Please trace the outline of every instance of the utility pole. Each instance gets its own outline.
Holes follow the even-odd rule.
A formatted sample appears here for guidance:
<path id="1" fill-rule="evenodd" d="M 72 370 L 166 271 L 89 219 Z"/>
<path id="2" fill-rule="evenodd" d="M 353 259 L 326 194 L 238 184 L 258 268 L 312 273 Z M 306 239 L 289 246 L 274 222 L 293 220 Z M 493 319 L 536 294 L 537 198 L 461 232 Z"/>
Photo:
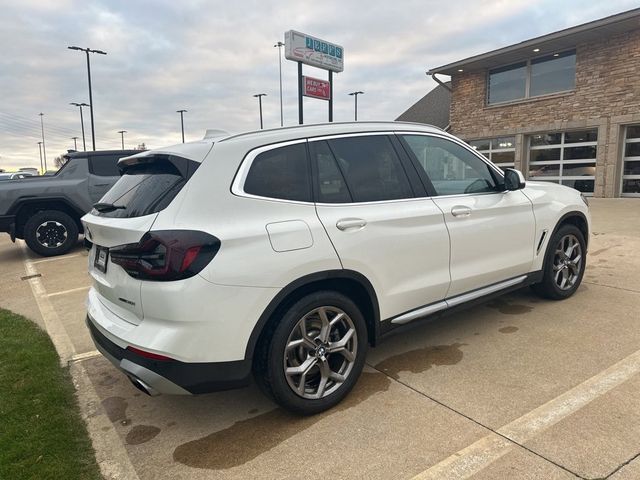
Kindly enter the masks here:
<path id="1" fill-rule="evenodd" d="M 183 109 L 176 111 L 176 113 L 180 113 L 181 124 L 182 138 L 182 143 L 185 143 L 184 128 L 183 114 L 187 112 L 187 110 Z"/>
<path id="2" fill-rule="evenodd" d="M 41 176 L 44 172 L 43 166 L 42 147 L 42 142 L 37 142 L 39 147 L 40 161 L 40 168 Z"/>
<path id="3" fill-rule="evenodd" d="M 85 131 L 84 127 L 83 116 L 82 107 L 90 106 L 88 105 L 90 104 L 82 103 L 72 102 L 69 104 L 75 106 L 79 107 L 80 113 L 81 126 L 83 145 L 83 150 L 86 151 Z"/>
<path id="4" fill-rule="evenodd" d="M 75 137 L 71 137 L 74 141 L 74 150 L 77 151 L 77 139 L 80 137 L 73 136 Z"/>
<path id="5" fill-rule="evenodd" d="M 127 132 L 126 130 L 122 130 L 117 132 L 121 134 L 122 150 L 126 149 L 124 147 L 124 133 L 128 133 Z"/>
<path id="6" fill-rule="evenodd" d="M 252 96 L 258 98 L 259 104 L 260 125 L 260 129 L 263 129 L 263 123 L 262 104 L 262 98 L 263 96 L 267 96 L 267 94 L 263 93 L 259 93 L 261 94 L 256 94 Z"/>
<path id="7" fill-rule="evenodd" d="M 94 115 L 92 93 L 91 75 L 90 68 L 90 58 L 89 54 L 94 53 L 104 55 L 108 54 L 106 52 L 99 50 L 78 47 L 76 46 L 69 46 L 68 49 L 82 51 L 86 53 L 87 66 L 88 80 L 90 107 L 91 126 L 92 136 L 92 140 L 93 152 L 96 148 L 95 142 L 95 138 Z"/>
<path id="8" fill-rule="evenodd" d="M 44 158 L 44 170 L 45 172 L 47 168 L 46 153 L 46 149 L 44 132 L 43 119 L 44 114 L 41 112 L 39 115 L 41 119 L 41 123 L 42 141 L 42 147 Z"/>
<path id="9" fill-rule="evenodd" d="M 282 60 L 281 49 L 285 44 L 279 41 L 273 46 L 278 48 L 279 60 L 279 82 L 280 104 L 280 108 L 281 126 L 283 126 L 283 99 L 282 76 Z"/>
<path id="10" fill-rule="evenodd" d="M 364 94 L 364 92 L 360 91 L 356 91 L 348 94 L 348 95 L 353 96 L 354 96 L 355 105 L 354 106 L 354 120 L 357 121 L 358 119 L 358 104 L 357 99 L 358 95 Z"/>

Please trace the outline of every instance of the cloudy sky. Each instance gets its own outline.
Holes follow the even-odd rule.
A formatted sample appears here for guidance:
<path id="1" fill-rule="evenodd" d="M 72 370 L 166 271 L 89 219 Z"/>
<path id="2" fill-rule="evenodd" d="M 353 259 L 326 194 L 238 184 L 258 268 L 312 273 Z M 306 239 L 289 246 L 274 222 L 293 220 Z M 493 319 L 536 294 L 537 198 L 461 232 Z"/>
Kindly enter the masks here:
<path id="1" fill-rule="evenodd" d="M 462 1 L 400 0 L 247 1 L 25 0 L 0 0 L 0 169 L 39 165 L 40 112 L 44 113 L 46 152 L 49 161 L 73 146 L 72 136 L 80 136 L 79 110 L 68 102 L 88 102 L 85 53 L 68 50 L 69 44 L 105 50 L 109 55 L 92 55 L 92 73 L 97 149 L 120 148 L 119 130 L 128 130 L 124 141 L 129 148 L 143 142 L 151 148 L 180 142 L 179 109 L 186 108 L 185 127 L 187 141 L 201 138 L 206 128 L 221 128 L 235 133 L 259 128 L 258 105 L 253 93 L 267 93 L 263 103 L 265 127 L 279 127 L 278 52 L 273 43 L 284 40 L 284 32 L 292 28 L 344 46 L 345 71 L 334 76 L 334 121 L 353 119 L 353 89 L 366 92 L 359 99 L 359 120 L 389 120 L 395 118 L 436 84 L 423 73 L 429 68 L 636 7 L 637 0 L 588 1 L 580 0 L 466 0 Z M 283 59 L 284 125 L 297 124 L 296 64 Z M 305 98 L 305 123 L 327 121 L 326 102 Z M 305 67 L 305 74 L 325 78 L 325 71 Z M 85 120 L 88 147 L 91 139 L 87 110 Z"/>

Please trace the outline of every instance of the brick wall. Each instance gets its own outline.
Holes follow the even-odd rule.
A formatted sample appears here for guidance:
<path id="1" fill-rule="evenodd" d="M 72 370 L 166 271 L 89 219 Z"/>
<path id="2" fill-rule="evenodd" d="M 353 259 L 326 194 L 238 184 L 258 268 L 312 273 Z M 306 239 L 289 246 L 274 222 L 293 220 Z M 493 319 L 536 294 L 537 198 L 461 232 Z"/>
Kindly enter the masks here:
<path id="1" fill-rule="evenodd" d="M 640 121 L 640 29 L 595 42 L 576 45 L 576 83 L 574 92 L 515 102 L 507 105 L 486 106 L 486 71 L 456 74 L 452 78 L 453 94 L 451 104 L 450 120 L 452 133 L 466 139 L 493 137 L 508 134 L 519 134 L 523 136 L 529 133 L 590 127 L 599 127 L 597 168 L 596 177 L 596 196 L 616 196 L 620 170 L 620 136 L 623 124 Z M 525 169 L 526 157 L 526 141 L 521 141 L 522 147 L 516 150 L 516 167 Z"/>

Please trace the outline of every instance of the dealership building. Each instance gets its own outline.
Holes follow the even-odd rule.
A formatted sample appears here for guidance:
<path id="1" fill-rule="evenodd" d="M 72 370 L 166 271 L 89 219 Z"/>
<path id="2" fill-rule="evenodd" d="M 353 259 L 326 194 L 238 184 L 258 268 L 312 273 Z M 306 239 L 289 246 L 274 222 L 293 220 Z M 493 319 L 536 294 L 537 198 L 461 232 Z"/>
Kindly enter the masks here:
<path id="1" fill-rule="evenodd" d="M 640 10 L 639 8 L 444 65 L 427 71 L 440 85 L 401 115 L 397 120 L 414 121 L 435 124 L 460 137 L 501 167 L 514 167 L 524 172 L 528 179 L 557 182 L 598 197 L 640 196 Z M 446 83 L 442 76 L 451 77 Z"/>

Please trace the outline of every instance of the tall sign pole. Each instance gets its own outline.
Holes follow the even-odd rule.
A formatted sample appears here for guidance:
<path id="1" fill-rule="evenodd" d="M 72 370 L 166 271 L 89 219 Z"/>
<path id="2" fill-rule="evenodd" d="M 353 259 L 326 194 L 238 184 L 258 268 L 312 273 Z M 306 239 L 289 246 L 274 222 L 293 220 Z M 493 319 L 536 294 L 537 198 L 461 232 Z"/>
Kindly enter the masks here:
<path id="1" fill-rule="evenodd" d="M 303 95 L 328 101 L 328 121 L 333 123 L 333 72 L 338 73 L 344 71 L 344 52 L 343 47 L 297 31 L 291 30 L 285 33 L 285 59 L 298 62 L 298 98 L 299 124 L 303 124 Z M 302 64 L 313 66 L 328 71 L 328 81 L 303 77 Z"/>
<path id="2" fill-rule="evenodd" d="M 302 62 L 298 61 L 298 102 L 299 124 L 302 125 L 303 123 L 303 81 L 304 81 L 302 73 Z"/>
<path id="3" fill-rule="evenodd" d="M 328 120 L 329 122 L 333 122 L 333 81 L 332 76 L 333 78 L 333 73 L 330 69 L 328 73 L 329 87 L 329 92 L 328 109 Z"/>

